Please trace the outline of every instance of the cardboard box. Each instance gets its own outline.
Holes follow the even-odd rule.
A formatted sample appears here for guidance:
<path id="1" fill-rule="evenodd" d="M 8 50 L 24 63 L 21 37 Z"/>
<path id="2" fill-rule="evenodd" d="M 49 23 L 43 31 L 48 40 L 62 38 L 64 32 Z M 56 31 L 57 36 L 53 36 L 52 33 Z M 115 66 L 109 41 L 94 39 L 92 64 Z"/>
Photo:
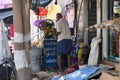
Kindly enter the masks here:
<path id="1" fill-rule="evenodd" d="M 120 80 L 120 76 L 114 76 L 106 72 L 102 72 L 102 74 L 99 80 Z"/>
<path id="2" fill-rule="evenodd" d="M 116 71 L 120 71 L 120 65 L 115 65 L 115 69 Z"/>

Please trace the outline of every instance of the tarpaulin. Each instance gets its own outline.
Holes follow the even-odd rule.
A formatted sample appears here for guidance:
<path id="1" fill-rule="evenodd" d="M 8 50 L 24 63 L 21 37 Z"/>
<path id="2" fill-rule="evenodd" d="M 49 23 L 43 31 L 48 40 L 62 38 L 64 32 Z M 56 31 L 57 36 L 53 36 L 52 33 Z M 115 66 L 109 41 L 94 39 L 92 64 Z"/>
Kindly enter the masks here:
<path id="1" fill-rule="evenodd" d="M 99 68 L 94 66 L 88 66 L 83 68 L 82 68 L 72 73 L 70 73 L 65 76 L 65 80 L 85 80 L 97 71 L 99 70 Z"/>

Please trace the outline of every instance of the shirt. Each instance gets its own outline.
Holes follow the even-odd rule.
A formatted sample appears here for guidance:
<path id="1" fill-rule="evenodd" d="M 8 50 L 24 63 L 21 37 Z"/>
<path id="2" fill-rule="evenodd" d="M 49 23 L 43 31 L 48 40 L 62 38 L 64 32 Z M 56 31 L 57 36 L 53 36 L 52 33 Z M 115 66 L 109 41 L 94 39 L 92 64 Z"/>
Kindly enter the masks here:
<path id="1" fill-rule="evenodd" d="M 58 41 L 57 39 L 58 42 L 64 39 L 71 39 L 71 35 L 69 25 L 67 21 L 65 19 L 61 18 L 58 22 L 57 20 L 56 26 L 57 32 L 61 32 L 58 36 Z"/>

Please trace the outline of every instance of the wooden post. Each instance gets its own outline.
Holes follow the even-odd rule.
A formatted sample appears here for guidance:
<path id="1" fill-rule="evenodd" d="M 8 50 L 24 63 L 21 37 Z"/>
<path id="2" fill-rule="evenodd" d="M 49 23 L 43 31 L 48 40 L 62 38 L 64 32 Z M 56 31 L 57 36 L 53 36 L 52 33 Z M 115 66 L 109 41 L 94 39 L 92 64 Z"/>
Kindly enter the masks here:
<path id="1" fill-rule="evenodd" d="M 32 80 L 32 72 L 30 66 L 30 49 L 31 51 L 30 46 L 30 19 L 29 0 L 13 0 L 13 19 L 15 28 L 14 29 L 14 44 L 15 50 L 14 55 L 15 63 L 18 75 L 18 80 Z"/>
<path id="2" fill-rule="evenodd" d="M 99 56 L 98 63 L 99 65 L 102 61 L 102 29 L 101 28 L 97 28 L 97 37 L 101 38 L 101 42 L 99 44 L 99 50 L 98 53 L 99 51 Z M 102 5 L 101 7 L 102 3 L 102 0 L 97 0 L 97 24 L 100 24 L 102 19 Z"/>
<path id="3" fill-rule="evenodd" d="M 88 28 L 88 0 L 84 0 L 84 4 L 83 7 L 84 5 L 83 14 L 84 12 L 83 17 L 83 30 L 85 30 L 85 28 Z M 85 43 L 88 43 L 88 31 L 84 31 L 82 32 L 83 38 Z M 81 27 L 81 26 L 80 25 L 80 27 Z"/>
<path id="4" fill-rule="evenodd" d="M 102 8 L 101 10 L 102 6 L 101 8 L 102 3 L 101 0 L 97 0 L 97 24 L 100 24 L 102 19 L 102 15 L 101 17 L 102 13 L 101 15 L 102 12 Z"/>
<path id="5" fill-rule="evenodd" d="M 118 46 L 119 50 L 119 67 L 120 65 L 120 25 L 118 30 L 119 34 L 119 48 Z M 119 75 L 120 77 L 120 72 Z"/>
<path id="6" fill-rule="evenodd" d="M 104 58 L 108 58 L 108 29 L 104 28 L 106 29 L 102 29 L 102 54 Z M 107 21 L 108 19 L 108 0 L 102 0 L 102 21 Z"/>
<path id="7" fill-rule="evenodd" d="M 97 0 L 97 24 L 100 24 L 102 19 L 101 14 L 102 16 L 102 12 L 100 11 L 102 11 L 101 7 L 102 8 L 101 6 L 102 4 L 101 0 Z M 97 30 L 97 37 L 100 37 L 101 33 L 100 31 L 102 30 L 99 28 Z"/>

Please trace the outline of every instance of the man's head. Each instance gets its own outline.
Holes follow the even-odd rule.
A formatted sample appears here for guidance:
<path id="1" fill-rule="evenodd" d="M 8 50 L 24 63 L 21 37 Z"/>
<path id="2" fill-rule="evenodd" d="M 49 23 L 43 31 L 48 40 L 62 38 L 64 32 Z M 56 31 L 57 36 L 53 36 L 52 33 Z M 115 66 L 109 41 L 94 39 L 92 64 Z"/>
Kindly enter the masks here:
<path id="1" fill-rule="evenodd" d="M 56 19 L 59 20 L 64 17 L 62 15 L 61 13 L 57 13 L 56 15 Z"/>

